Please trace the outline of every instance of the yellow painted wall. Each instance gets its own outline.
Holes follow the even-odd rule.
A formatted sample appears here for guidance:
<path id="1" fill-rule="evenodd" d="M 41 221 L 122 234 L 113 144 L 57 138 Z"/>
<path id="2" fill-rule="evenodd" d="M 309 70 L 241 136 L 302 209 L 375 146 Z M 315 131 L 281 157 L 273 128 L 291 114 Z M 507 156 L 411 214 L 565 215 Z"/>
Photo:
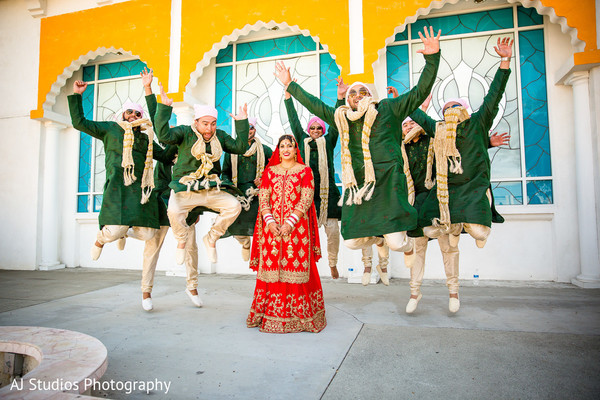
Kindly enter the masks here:
<path id="1" fill-rule="evenodd" d="M 128 2 L 62 15 L 44 18 L 41 22 L 40 53 L 40 63 L 37 110 L 31 112 L 31 118 L 43 118 L 42 106 L 52 85 L 68 66 L 82 55 L 101 47 L 115 47 L 130 51 L 154 69 L 156 78 L 167 83 L 169 75 L 170 0 L 133 0 Z M 282 23 L 308 30 L 312 36 L 318 36 L 323 44 L 327 45 L 330 53 L 335 56 L 344 76 L 349 73 L 349 53 L 348 0 L 291 0 L 284 2 L 269 0 L 254 0 L 247 2 L 232 0 L 211 1 L 205 0 L 183 0 L 180 75 L 179 93 L 171 94 L 175 101 L 183 100 L 183 92 L 197 64 L 211 48 L 225 36 L 259 21 Z M 385 46 L 385 39 L 393 35 L 394 29 L 405 22 L 406 18 L 416 14 L 417 9 L 428 7 L 432 0 L 409 0 L 401 1 L 363 0 L 365 74 L 351 76 L 353 80 L 373 81 L 372 64 L 378 59 L 377 52 Z M 553 7 L 558 16 L 566 17 L 568 24 L 578 29 L 578 38 L 586 42 L 585 51 L 574 56 L 577 65 L 600 62 L 600 52 L 597 48 L 596 37 L 595 0 L 541 0 L 545 6 Z"/>
<path id="2" fill-rule="evenodd" d="M 183 91 L 189 80 L 191 73 L 196 69 L 196 65 L 210 49 L 226 35 L 231 35 L 235 29 L 241 29 L 248 24 L 253 25 L 260 21 L 265 23 L 272 21 L 279 23 L 285 22 L 291 26 L 297 25 L 302 30 L 307 29 L 313 37 L 318 35 L 321 42 L 327 45 L 330 53 L 336 57 L 336 61 L 346 74 L 349 69 L 348 18 L 348 0 L 329 0 L 273 1 L 257 0 L 243 2 L 236 0 L 222 0 L 217 3 L 206 0 L 183 0 L 181 50 L 180 91 Z M 320 10 L 316 14 L 313 10 Z"/>
<path id="3" fill-rule="evenodd" d="M 157 75 L 168 77 L 169 61 L 170 21 L 170 0 L 140 1 L 136 0 L 42 19 L 40 35 L 40 63 L 38 91 L 38 109 L 31 112 L 31 118 L 43 118 L 42 106 L 52 85 L 68 66 L 75 60 L 91 51 L 95 51 L 101 47 L 113 47 L 131 52 L 152 67 Z"/>

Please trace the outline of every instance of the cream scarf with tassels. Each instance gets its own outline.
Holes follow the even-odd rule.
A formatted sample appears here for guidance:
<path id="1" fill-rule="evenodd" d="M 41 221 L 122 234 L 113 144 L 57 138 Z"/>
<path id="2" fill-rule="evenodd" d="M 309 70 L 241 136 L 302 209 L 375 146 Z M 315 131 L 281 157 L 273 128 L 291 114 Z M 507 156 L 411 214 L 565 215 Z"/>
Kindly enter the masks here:
<path id="1" fill-rule="evenodd" d="M 310 141 L 314 140 L 317 144 L 318 164 L 320 179 L 320 190 L 319 195 L 321 200 L 318 218 L 318 225 L 319 227 L 325 224 L 327 220 L 328 205 L 329 183 L 328 164 L 326 146 L 326 138 L 322 136 L 315 140 L 310 137 L 305 138 L 304 141 L 305 156 L 304 161 L 308 166 L 310 162 L 310 154 L 311 150 L 310 145 Z"/>
<path id="2" fill-rule="evenodd" d="M 200 166 L 195 172 L 181 178 L 179 182 L 187 186 L 187 191 L 194 190 L 199 190 L 200 186 L 206 189 L 210 188 L 209 181 L 217 182 L 217 190 L 220 190 L 221 180 L 217 174 L 209 174 L 213 167 L 213 163 L 220 160 L 223 152 L 221 144 L 217 136 L 216 131 L 209 141 L 211 148 L 211 153 L 206 154 L 206 143 L 201 135 L 197 130 L 193 122 L 190 127 L 197 137 L 197 140 L 191 149 L 191 153 L 196 159 L 202 161 Z"/>
<path id="3" fill-rule="evenodd" d="M 343 192 L 340 201 L 341 206 L 345 193 L 348 189 L 349 195 L 345 205 L 361 204 L 363 199 L 366 201 L 370 200 L 374 192 L 376 180 L 369 147 L 371 128 L 377 116 L 378 112 L 374 105 L 378 102 L 371 97 L 365 97 L 359 102 L 357 111 L 353 111 L 349 106 L 344 105 L 335 110 L 335 123 L 340 133 L 341 151 Z M 352 166 L 352 160 L 349 148 L 349 127 L 347 119 L 354 121 L 359 119 L 364 115 L 365 117 L 362 130 L 361 142 L 364 161 L 365 175 L 363 186 L 360 189 L 357 183 Z"/>
<path id="4" fill-rule="evenodd" d="M 403 139 L 401 148 L 404 165 L 404 173 L 406 177 L 407 181 L 408 193 L 408 200 L 410 205 L 414 205 L 415 197 L 416 193 L 415 192 L 414 182 L 410 171 L 410 167 L 405 145 L 417 138 L 422 134 L 424 134 L 424 131 L 421 126 L 417 125 L 408 133 L 406 135 Z M 432 142 L 429 146 L 429 151 L 433 152 L 432 147 Z M 431 162 L 434 160 L 432 158 Z"/>
<path id="5" fill-rule="evenodd" d="M 449 207 L 448 172 L 456 174 L 462 174 L 461 156 L 456 146 L 456 135 L 457 125 L 461 122 L 469 118 L 469 114 L 464 107 L 456 107 L 447 109 L 444 116 L 445 122 L 437 122 L 433 148 L 435 153 L 436 167 L 437 195 L 440 212 L 440 218 L 434 218 L 432 222 L 434 227 L 441 227 L 444 232 L 449 230 L 451 222 Z M 428 156 L 428 168 L 427 175 L 430 183 L 432 174 L 429 162 L 429 153 Z"/>
<path id="6" fill-rule="evenodd" d="M 120 127 L 125 131 L 123 139 L 122 164 L 124 177 L 124 182 L 125 186 L 129 186 L 137 179 L 134 173 L 133 146 L 134 142 L 134 137 L 133 128 L 140 127 L 141 131 L 147 135 L 148 139 L 148 145 L 141 185 L 142 193 L 141 204 L 146 204 L 149 200 L 152 191 L 154 187 L 153 162 L 153 149 L 154 133 L 150 119 L 138 119 L 131 123 L 127 121 L 117 121 Z"/>
<path id="7" fill-rule="evenodd" d="M 255 154 L 257 154 L 256 174 L 255 179 L 261 179 L 265 164 L 265 158 L 264 149 L 258 137 L 255 135 L 253 144 L 250 147 L 243 155 L 245 157 L 250 157 Z M 247 211 L 250 209 L 250 205 L 253 199 L 259 192 L 259 188 L 250 187 L 245 191 L 246 196 L 235 196 L 241 204 L 244 210 Z M 232 179 L 233 183 L 237 188 L 238 180 L 238 154 L 231 154 Z"/>

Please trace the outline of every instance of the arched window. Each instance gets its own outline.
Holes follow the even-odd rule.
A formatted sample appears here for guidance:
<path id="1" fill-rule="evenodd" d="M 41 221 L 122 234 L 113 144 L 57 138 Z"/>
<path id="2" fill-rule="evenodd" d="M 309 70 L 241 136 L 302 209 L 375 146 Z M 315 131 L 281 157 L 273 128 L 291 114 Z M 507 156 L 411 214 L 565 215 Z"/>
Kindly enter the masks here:
<path id="1" fill-rule="evenodd" d="M 221 50 L 216 57 L 215 105 L 219 112 L 219 128 L 228 132 L 232 132 L 232 121 L 228 114 L 242 104 L 247 103 L 249 116 L 257 118 L 257 134 L 265 145 L 274 147 L 278 138 L 285 131 L 291 133 L 283 100 L 284 96 L 282 85 L 276 79 L 273 74 L 276 61 L 283 60 L 291 69 L 292 75 L 304 89 L 320 97 L 326 104 L 334 106 L 337 99 L 337 88 L 335 79 L 339 76 L 340 70 L 331 56 L 320 44 L 308 36 L 298 35 L 280 36 L 258 40 L 240 40 Z M 310 116 L 307 110 L 294 100 L 298 115 L 303 125 L 307 124 Z M 338 148 L 336 149 L 335 166 L 337 171 L 342 171 Z M 341 183 L 336 172 L 336 182 Z"/>
<path id="2" fill-rule="evenodd" d="M 553 196 L 545 65 L 543 18 L 533 9 L 514 5 L 510 7 L 448 16 L 430 17 L 418 20 L 396 36 L 394 43 L 387 48 L 387 84 L 396 87 L 401 94 L 416 83 L 424 66 L 423 56 L 416 56 L 416 50 L 423 48 L 417 33 L 430 24 L 436 31 L 441 28 L 443 36 L 441 44 L 442 58 L 436 82 L 432 91 L 433 97 L 427 113 L 437 120 L 441 120 L 441 109 L 445 99 L 452 97 L 468 97 L 473 112 L 479 109 L 500 62 L 494 50 L 498 37 L 509 36 L 515 40 L 511 65 L 512 73 L 491 132 L 510 132 L 511 138 L 509 147 L 489 149 L 492 166 L 492 186 L 497 205 L 520 205 L 553 204 Z"/>
<path id="3" fill-rule="evenodd" d="M 116 113 L 120 111 L 123 103 L 129 100 L 143 105 L 145 109 L 144 91 L 141 81 L 140 73 L 147 65 L 139 60 L 127 60 L 116 62 L 95 62 L 84 66 L 82 80 L 88 82 L 88 87 L 83 94 L 83 104 L 84 114 L 87 119 L 101 121 L 112 120 Z M 102 142 L 84 133 L 80 133 L 80 150 L 77 197 L 77 213 L 99 212 L 102 200 L 102 195 L 105 178 L 104 149 Z"/>

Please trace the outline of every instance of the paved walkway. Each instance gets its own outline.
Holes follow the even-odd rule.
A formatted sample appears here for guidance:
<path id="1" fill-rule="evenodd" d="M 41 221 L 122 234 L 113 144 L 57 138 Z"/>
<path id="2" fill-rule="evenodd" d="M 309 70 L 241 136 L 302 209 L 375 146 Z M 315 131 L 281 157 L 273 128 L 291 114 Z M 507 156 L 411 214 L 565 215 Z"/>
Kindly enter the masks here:
<path id="1" fill-rule="evenodd" d="M 422 289 L 424 296 L 415 315 L 404 314 L 408 291 L 408 281 L 394 279 L 388 288 L 381 284 L 365 287 L 323 279 L 328 325 L 320 334 L 303 333 L 282 335 L 266 334 L 244 326 L 254 285 L 252 276 L 201 275 L 199 292 L 205 304 L 201 309 L 193 307 L 184 292 L 184 278 L 157 276 L 153 295 L 155 311 L 147 313 L 142 310 L 138 271 L 78 269 L 54 271 L 0 271 L 0 325 L 31 325 L 73 330 L 97 337 L 108 348 L 108 369 L 92 395 L 117 399 L 145 399 L 151 382 L 155 384 L 150 393 L 157 399 L 393 399 L 523 399 L 600 399 L 600 290 L 587 290 L 564 284 L 486 282 L 461 288 L 461 310 L 455 315 L 449 315 L 447 290 L 442 282 L 426 281 Z"/>

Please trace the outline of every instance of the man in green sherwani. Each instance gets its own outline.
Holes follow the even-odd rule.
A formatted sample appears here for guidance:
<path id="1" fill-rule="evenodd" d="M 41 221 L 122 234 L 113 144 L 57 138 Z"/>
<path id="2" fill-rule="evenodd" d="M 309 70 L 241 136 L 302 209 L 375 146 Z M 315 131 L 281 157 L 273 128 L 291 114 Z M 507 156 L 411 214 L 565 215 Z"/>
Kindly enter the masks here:
<path id="1" fill-rule="evenodd" d="M 172 179 L 172 167 L 177 156 L 177 146 L 167 145 L 164 149 L 165 154 L 163 162 L 157 161 L 154 170 L 154 179 L 155 187 L 151 196 L 157 196 L 157 202 L 160 228 L 153 237 L 146 241 L 143 254 L 143 263 L 141 285 L 142 295 L 142 306 L 144 310 L 149 311 L 153 309 L 153 305 L 151 296 L 156 268 L 160 252 L 170 225 L 167 213 L 167 208 L 170 191 L 169 184 Z M 195 227 L 198 216 L 202 213 L 202 209 L 196 208 L 189 215 L 187 219 L 189 230 L 184 261 L 186 269 L 186 293 L 196 307 L 202 307 L 202 302 L 197 292 L 198 278 L 198 252 Z M 156 97 L 152 93 L 151 85 L 153 78 L 152 70 L 148 71 L 144 70 L 141 75 L 145 91 L 148 110 L 153 122 L 157 107 Z"/>
<path id="2" fill-rule="evenodd" d="M 91 259 L 98 260 L 104 244 L 130 236 L 144 241 L 151 238 L 160 227 L 156 195 L 152 196 L 153 183 L 152 158 L 165 162 L 162 149 L 153 147 L 153 133 L 151 120 L 143 118 L 143 108 L 139 104 L 128 102 L 124 103 L 122 112 L 118 114 L 118 121 L 105 121 L 99 122 L 87 120 L 84 116 L 81 94 L 86 90 L 88 83 L 77 80 L 73 85 L 74 95 L 67 96 L 73 127 L 102 141 L 104 146 L 106 178 L 99 218 L 100 231 L 98 232 L 96 241 L 91 248 Z M 120 241 L 120 247 L 124 246 L 124 242 Z"/>
<path id="3" fill-rule="evenodd" d="M 235 197 L 220 188 L 240 191 L 228 180 L 220 180 L 221 168 L 220 161 L 223 151 L 236 154 L 244 154 L 247 148 L 249 126 L 246 112 L 247 106 L 240 107 L 240 113 L 235 117 L 236 140 L 223 131 L 216 129 L 218 112 L 214 107 L 203 105 L 194 105 L 195 117 L 193 123 L 170 128 L 168 122 L 171 116 L 172 102 L 161 87 L 161 97 L 163 104 L 158 105 L 156 117 L 157 135 L 162 143 L 176 145 L 178 149 L 178 158 L 173 169 L 173 179 L 170 184 L 171 192 L 168 209 L 168 215 L 178 246 L 176 250 L 176 262 L 182 265 L 185 255 L 185 249 L 189 231 L 186 219 L 190 211 L 199 206 L 205 207 L 219 213 L 213 225 L 203 240 L 210 262 L 217 263 L 216 242 L 236 219 L 241 210 L 241 205 Z"/>
<path id="4" fill-rule="evenodd" d="M 463 229 L 476 239 L 477 247 L 483 247 L 490 233 L 493 216 L 492 198 L 490 187 L 491 165 L 487 149 L 490 143 L 489 133 L 510 74 L 510 59 L 512 55 L 512 41 L 508 38 L 499 39 L 495 50 L 501 58 L 501 62 L 480 109 L 471 115 L 467 112 L 468 104 L 462 99 L 453 99 L 446 102 L 443 107 L 444 121 L 438 123 L 421 110 L 417 110 L 410 116 L 430 136 L 434 138 L 433 151 L 435 158 L 436 181 L 435 190 L 431 190 L 423 202 L 419 212 L 419 226 L 423 228 L 424 235 L 430 238 L 440 238 L 447 235 L 449 247 L 457 247 L 459 236 Z M 460 303 L 458 297 L 458 276 L 455 285 L 449 286 L 450 292 L 449 310 L 456 313 L 459 309 Z M 426 186 L 433 187 L 432 173 L 433 162 L 429 162 Z M 411 307 L 415 308 L 419 298 L 417 294 L 416 301 Z M 456 260 L 456 276 L 458 269 L 458 260 Z"/>
<path id="5" fill-rule="evenodd" d="M 329 132 L 325 135 L 325 122 L 316 116 L 309 120 L 306 132 L 302 127 L 289 92 L 286 91 L 284 100 L 291 129 L 298 144 L 300 152 L 305 163 L 312 168 L 314 179 L 314 201 L 319 227 L 324 226 L 327 237 L 327 245 L 328 259 L 332 278 L 336 279 L 340 276 L 337 267 L 340 235 L 338 221 L 341 217 L 341 208 L 338 204 L 340 198 L 340 194 L 335 181 L 334 158 L 334 150 L 338 140 L 339 134 L 336 128 L 331 125 Z M 344 97 L 347 87 L 340 78 L 338 82 L 338 101 L 336 106 L 344 105 Z"/>
<path id="6" fill-rule="evenodd" d="M 228 230 L 242 246 L 242 259 L 249 262 L 251 246 L 251 241 L 258 212 L 258 193 L 263 171 L 272 155 L 272 150 L 267 146 L 262 144 L 260 140 L 256 135 L 257 118 L 248 118 L 249 124 L 248 142 L 245 153 L 241 155 L 225 153 L 222 176 L 227 180 L 232 181 L 234 185 L 242 191 L 244 195 L 237 195 L 238 199 L 242 205 L 242 211 L 234 222 L 229 226 Z"/>
<path id="7" fill-rule="evenodd" d="M 347 247 L 357 249 L 384 243 L 388 246 L 378 247 L 380 255 L 387 256 L 388 247 L 395 251 L 409 251 L 412 247 L 412 242 L 405 233 L 417 227 L 417 212 L 408 202 L 406 177 L 403 172 L 400 123 L 423 102 L 433 86 L 439 63 L 439 34 L 435 36 L 431 27 L 429 32 L 425 28 L 425 36 L 419 33 L 425 47 L 420 52 L 425 55 L 426 64 L 418 83 L 411 91 L 395 99 L 384 99 L 377 103 L 366 85 L 359 82 L 349 86 L 346 96 L 346 104 L 336 110 L 306 92 L 292 80 L 289 70 L 281 63 L 276 64 L 276 75 L 292 95 L 311 112 L 331 125 L 335 125 L 340 133 L 342 156 L 342 182 L 344 187 L 343 198 L 341 232 Z"/>

